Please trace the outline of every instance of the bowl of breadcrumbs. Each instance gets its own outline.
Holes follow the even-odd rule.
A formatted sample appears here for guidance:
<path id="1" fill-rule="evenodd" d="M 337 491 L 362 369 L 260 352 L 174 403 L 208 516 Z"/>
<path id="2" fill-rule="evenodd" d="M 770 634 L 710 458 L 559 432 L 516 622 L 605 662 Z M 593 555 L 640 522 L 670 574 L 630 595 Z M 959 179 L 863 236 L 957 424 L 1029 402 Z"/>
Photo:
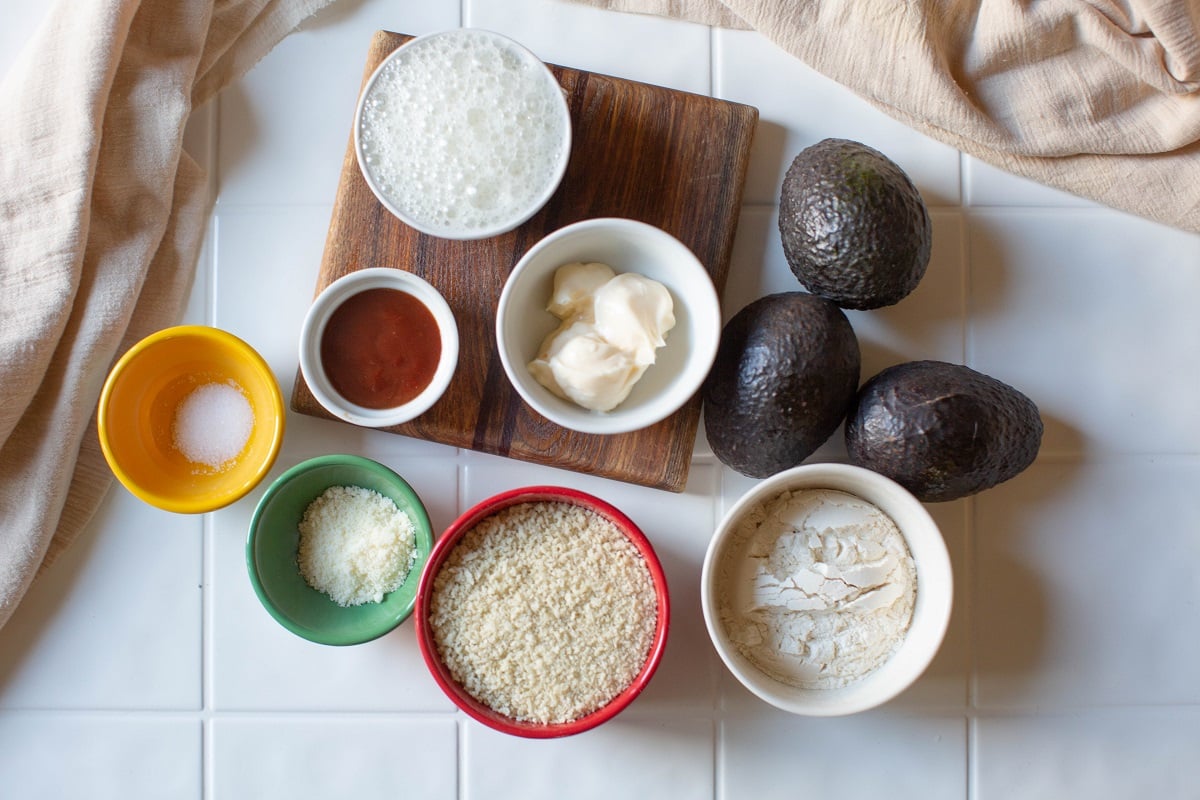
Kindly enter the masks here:
<path id="1" fill-rule="evenodd" d="M 437 542 L 421 575 L 414 618 L 422 656 L 442 691 L 467 715 L 498 731 L 528 738 L 562 737 L 589 730 L 619 714 L 646 687 L 662 658 L 669 624 L 669 603 L 665 575 L 651 544 L 639 528 L 619 510 L 595 497 L 566 487 L 536 486 L 508 491 L 489 498 L 460 516 Z"/>

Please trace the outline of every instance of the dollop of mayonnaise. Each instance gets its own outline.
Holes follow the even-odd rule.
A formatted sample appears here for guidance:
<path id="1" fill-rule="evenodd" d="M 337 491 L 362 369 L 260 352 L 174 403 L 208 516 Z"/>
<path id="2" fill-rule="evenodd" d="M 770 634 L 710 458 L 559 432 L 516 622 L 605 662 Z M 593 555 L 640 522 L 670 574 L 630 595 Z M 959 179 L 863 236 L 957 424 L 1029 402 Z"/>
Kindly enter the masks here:
<path id="1" fill-rule="evenodd" d="M 561 320 L 561 325 L 544 340 L 537 357 L 527 367 L 536 380 L 558 396 L 591 410 L 603 412 L 610 411 L 624 401 L 647 368 L 655 362 L 657 349 L 665 346 L 665 336 L 676 323 L 670 292 L 661 283 L 632 272 L 617 274 L 607 264 L 575 262 L 561 266 L 555 273 L 553 292 L 546 309 Z"/>

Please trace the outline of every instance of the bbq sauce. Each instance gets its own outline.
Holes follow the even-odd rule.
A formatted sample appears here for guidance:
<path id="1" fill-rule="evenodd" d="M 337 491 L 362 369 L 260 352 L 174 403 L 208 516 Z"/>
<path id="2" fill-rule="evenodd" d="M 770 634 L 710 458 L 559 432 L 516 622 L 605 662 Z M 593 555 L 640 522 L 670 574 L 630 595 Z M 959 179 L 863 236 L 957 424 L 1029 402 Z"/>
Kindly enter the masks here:
<path id="1" fill-rule="evenodd" d="M 362 291 L 348 298 L 331 314 L 321 338 L 320 349 L 321 362 L 332 387 L 349 402 L 371 409 L 391 408 L 411 401 L 429 385 L 436 371 L 441 354 L 441 340 L 437 323 L 431 311 L 417 298 L 405 292 L 389 288 L 375 288 Z"/>

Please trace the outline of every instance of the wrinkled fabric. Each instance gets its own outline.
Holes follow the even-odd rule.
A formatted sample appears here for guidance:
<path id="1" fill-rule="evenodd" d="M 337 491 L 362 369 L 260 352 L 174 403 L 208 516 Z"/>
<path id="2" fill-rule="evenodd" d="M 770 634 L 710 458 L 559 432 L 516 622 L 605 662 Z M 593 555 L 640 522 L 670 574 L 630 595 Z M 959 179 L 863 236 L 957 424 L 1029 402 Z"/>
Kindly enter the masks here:
<path id="1" fill-rule="evenodd" d="M 574 0 L 603 8 L 676 17 L 711 25 L 755 30 L 817 71 L 842 84 L 912 128 L 1000 168 L 1131 213 L 1188 230 L 1200 230 L 1200 0 L 1146 0 L 1126 2 L 1067 0 L 902 0 L 884 3 L 856 0 Z"/>
<path id="2" fill-rule="evenodd" d="M 9 618 L 40 567 L 49 564 L 87 523 L 113 480 L 98 444 L 94 413 L 103 382 L 113 361 L 139 338 L 178 321 L 191 286 L 210 203 L 205 173 L 181 146 L 191 112 L 248 69 L 278 41 L 329 0 L 194 0 L 190 2 L 142 2 L 138 0 L 56 0 L 38 31 L 0 83 L 0 626 Z"/>

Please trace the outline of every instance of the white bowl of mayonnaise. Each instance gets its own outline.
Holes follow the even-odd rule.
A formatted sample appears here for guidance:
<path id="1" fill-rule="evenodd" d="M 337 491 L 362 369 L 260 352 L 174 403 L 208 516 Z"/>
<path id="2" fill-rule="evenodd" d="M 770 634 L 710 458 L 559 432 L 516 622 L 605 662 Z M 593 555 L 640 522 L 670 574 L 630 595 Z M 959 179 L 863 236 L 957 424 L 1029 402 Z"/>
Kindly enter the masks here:
<path id="1" fill-rule="evenodd" d="M 710 542 L 701 572 L 702 611 L 710 637 L 725 666 L 753 695 L 782 710 L 808 716 L 839 716 L 867 710 L 895 698 L 922 675 L 941 646 L 951 614 L 953 583 L 951 563 L 940 529 L 921 503 L 903 487 L 878 473 L 848 464 L 813 463 L 783 471 L 757 484 L 729 509 Z"/>
<path id="2" fill-rule="evenodd" d="M 502 365 L 513 387 L 530 407 L 549 420 L 571 430 L 595 434 L 625 433 L 653 425 L 677 411 L 697 393 L 715 358 L 721 326 L 719 298 L 706 268 L 682 242 L 660 228 L 631 219 L 599 218 L 576 223 L 553 232 L 534 245 L 515 265 L 502 291 L 497 310 L 496 333 Z"/>

